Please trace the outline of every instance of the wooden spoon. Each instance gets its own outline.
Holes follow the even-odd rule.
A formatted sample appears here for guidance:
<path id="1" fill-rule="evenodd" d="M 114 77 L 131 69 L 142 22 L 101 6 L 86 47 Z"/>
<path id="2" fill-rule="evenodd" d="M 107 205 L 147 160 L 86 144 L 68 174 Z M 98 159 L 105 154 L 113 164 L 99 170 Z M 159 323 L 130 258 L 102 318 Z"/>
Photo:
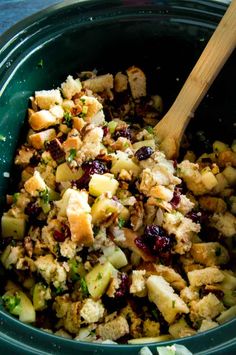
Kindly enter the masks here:
<path id="1" fill-rule="evenodd" d="M 180 142 L 186 127 L 193 116 L 195 111 L 214 80 L 236 46 L 236 0 L 233 0 L 227 10 L 208 43 L 186 81 L 175 101 L 169 110 L 159 123 L 154 127 L 154 131 L 158 138 L 160 143 L 160 147 L 166 154 L 167 158 L 171 159 L 178 156 Z"/>

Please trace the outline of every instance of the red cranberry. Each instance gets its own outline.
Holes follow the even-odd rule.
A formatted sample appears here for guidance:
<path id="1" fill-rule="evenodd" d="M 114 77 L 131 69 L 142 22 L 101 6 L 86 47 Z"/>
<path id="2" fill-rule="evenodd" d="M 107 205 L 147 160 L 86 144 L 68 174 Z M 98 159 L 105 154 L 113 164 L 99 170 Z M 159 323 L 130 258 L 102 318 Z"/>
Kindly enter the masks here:
<path id="1" fill-rule="evenodd" d="M 179 204 L 181 199 L 180 195 L 181 195 L 180 189 L 178 188 L 177 187 L 174 191 L 173 197 L 170 202 L 173 207 L 173 208 L 177 208 Z"/>
<path id="2" fill-rule="evenodd" d="M 60 231 L 56 230 L 55 229 L 53 235 L 55 240 L 58 242 L 64 242 L 66 238 L 66 235 Z"/>
<path id="3" fill-rule="evenodd" d="M 159 236 L 161 235 L 157 236 L 153 250 L 154 248 L 155 252 L 156 250 L 158 254 L 161 253 L 170 251 L 172 246 L 172 239 L 168 236 Z"/>
<path id="4" fill-rule="evenodd" d="M 135 242 L 136 246 L 140 249 L 144 251 L 145 253 L 150 254 L 150 249 L 149 247 L 145 242 L 143 238 L 137 237 L 134 242 Z"/>
<path id="5" fill-rule="evenodd" d="M 118 139 L 120 137 L 124 137 L 130 140 L 131 138 L 131 132 L 129 128 L 122 128 L 124 129 L 116 130 L 114 135 L 115 139 Z"/>
<path id="6" fill-rule="evenodd" d="M 200 212 L 189 212 L 186 216 L 186 217 L 191 219 L 194 223 L 205 224 L 207 223 L 209 218 L 207 213 L 203 211 L 198 211 Z"/>
<path id="7" fill-rule="evenodd" d="M 135 154 L 136 158 L 140 161 L 148 159 L 153 153 L 154 151 L 151 147 L 147 146 L 144 146 L 142 147 L 135 152 Z"/>
<path id="8" fill-rule="evenodd" d="M 26 215 L 27 215 L 32 219 L 36 219 L 42 211 L 42 208 L 38 206 L 36 202 L 29 202 L 25 209 L 25 211 L 24 211 Z"/>
<path id="9" fill-rule="evenodd" d="M 64 161 L 65 157 L 65 153 L 63 149 L 60 141 L 57 138 L 52 140 L 48 142 L 47 141 L 46 147 L 47 151 L 48 149 L 53 159 L 58 163 L 60 163 Z"/>
<path id="10" fill-rule="evenodd" d="M 103 174 L 107 172 L 108 170 L 106 165 L 102 162 L 98 160 L 92 160 L 94 161 L 89 161 L 85 162 L 82 164 L 82 168 L 84 172 L 83 176 L 78 180 L 76 182 L 77 187 L 80 188 L 85 188 L 87 187 L 90 180 L 91 175 L 96 174 Z"/>
<path id="11" fill-rule="evenodd" d="M 164 230 L 160 227 L 154 224 L 151 225 L 149 225 L 145 228 L 143 238 L 145 242 L 146 243 L 151 246 L 154 246 L 155 243 L 157 238 L 160 236 L 166 235 L 165 234 Z"/>
<path id="12" fill-rule="evenodd" d="M 103 126 L 103 128 L 102 126 L 103 131 L 105 137 L 109 132 L 109 128 L 107 126 Z"/>
<path id="13" fill-rule="evenodd" d="M 120 276 L 120 283 L 119 287 L 116 292 L 115 294 L 115 298 L 117 298 L 124 297 L 127 293 L 129 289 L 129 280 L 127 274 L 123 273 Z"/>

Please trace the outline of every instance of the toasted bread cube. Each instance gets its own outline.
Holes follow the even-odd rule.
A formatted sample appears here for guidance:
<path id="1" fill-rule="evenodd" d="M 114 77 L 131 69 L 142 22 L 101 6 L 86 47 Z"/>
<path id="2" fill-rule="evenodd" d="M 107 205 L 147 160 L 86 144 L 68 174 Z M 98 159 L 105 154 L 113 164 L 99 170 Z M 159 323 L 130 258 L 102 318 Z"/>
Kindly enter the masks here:
<path id="1" fill-rule="evenodd" d="M 43 179 L 38 171 L 35 171 L 33 176 L 31 177 L 25 182 L 24 187 L 27 192 L 32 196 L 38 196 L 40 191 L 44 191 L 47 187 Z"/>
<path id="2" fill-rule="evenodd" d="M 144 73 L 141 69 L 134 66 L 131 66 L 133 67 L 128 68 L 127 72 L 129 84 L 130 86 L 132 97 L 135 99 L 145 96 L 146 96 L 146 77 Z"/>
<path id="3" fill-rule="evenodd" d="M 65 98 L 70 100 L 76 94 L 77 94 L 81 92 L 82 87 L 81 83 L 79 79 L 75 79 L 70 75 L 69 75 L 66 80 L 66 81 L 61 84 L 62 93 Z"/>
<path id="4" fill-rule="evenodd" d="M 42 149 L 44 146 L 45 142 L 49 141 L 55 138 L 56 138 L 56 133 L 55 129 L 50 129 L 37 133 L 30 134 L 28 138 L 30 143 L 34 148 L 38 149 Z"/>
<path id="5" fill-rule="evenodd" d="M 190 317 L 192 321 L 197 321 L 201 319 L 213 319 L 218 315 L 224 310 L 224 306 L 223 304 L 213 293 L 209 293 L 206 297 L 205 295 L 201 300 L 192 304 Z"/>
<path id="6" fill-rule="evenodd" d="M 120 316 L 119 316 L 114 319 L 104 324 L 101 324 L 97 327 L 96 332 L 103 340 L 109 339 L 110 340 L 116 340 L 129 333 L 129 326 L 127 321 L 124 317 Z"/>
<path id="7" fill-rule="evenodd" d="M 178 273 L 171 267 L 159 264 L 160 265 L 156 264 L 155 266 L 154 264 L 155 269 L 155 273 L 156 272 L 158 276 L 162 276 L 173 288 L 177 290 L 181 290 L 185 288 L 186 286 L 186 282 L 179 273 Z"/>
<path id="8" fill-rule="evenodd" d="M 85 121 L 90 122 L 93 116 L 95 116 L 103 107 L 101 103 L 94 97 L 91 97 L 83 95 L 81 98 L 82 101 L 83 99 L 83 106 L 84 104 L 87 108 L 86 107 L 85 117 Z"/>
<path id="9" fill-rule="evenodd" d="M 52 106 L 57 105 L 61 105 L 62 103 L 62 98 L 59 89 L 51 89 L 53 90 L 48 90 L 36 91 L 35 94 L 35 101 L 37 105 L 40 109 L 44 109 L 49 110 Z"/>
<path id="10" fill-rule="evenodd" d="M 228 181 L 229 185 L 234 186 L 236 183 L 236 169 L 230 166 L 227 166 L 223 171 L 222 173 L 226 179 Z"/>
<path id="11" fill-rule="evenodd" d="M 31 114 L 31 115 L 29 118 L 29 123 L 33 130 L 38 131 L 49 127 L 56 124 L 57 122 L 57 118 L 51 113 L 47 110 L 41 110 Z"/>
<path id="12" fill-rule="evenodd" d="M 209 242 L 207 243 L 196 243 L 192 244 L 192 246 L 190 252 L 194 259 L 194 261 L 207 266 L 211 266 L 225 264 L 229 261 L 229 254 L 226 248 L 219 243 L 217 242 Z"/>
<path id="13" fill-rule="evenodd" d="M 49 111 L 52 115 L 56 117 L 58 120 L 63 118 L 64 114 L 64 112 L 63 108 L 59 105 L 55 105 L 51 107 Z"/>
<path id="14" fill-rule="evenodd" d="M 115 75 L 114 82 L 114 88 L 116 92 L 122 92 L 126 90 L 127 90 L 128 84 L 128 80 L 127 76 L 123 74 L 120 72 L 119 72 Z"/>
<path id="15" fill-rule="evenodd" d="M 224 280 L 224 275 L 222 271 L 221 271 L 216 267 L 207 267 L 207 268 L 196 270 L 191 271 L 187 273 L 188 278 L 191 286 L 194 286 L 199 287 L 203 285 L 218 283 Z"/>
<path id="16" fill-rule="evenodd" d="M 233 237 L 236 233 L 236 217 L 232 214 L 229 212 L 227 212 L 223 214 L 221 213 L 214 213 L 214 214 L 211 218 L 211 225 L 215 228 L 226 237 Z"/>
<path id="17" fill-rule="evenodd" d="M 210 190 L 214 188 L 218 183 L 216 178 L 214 174 L 210 171 L 207 171 L 202 173 L 202 182 L 207 189 Z"/>
<path id="18" fill-rule="evenodd" d="M 216 197 L 212 196 L 201 196 L 199 199 L 199 203 L 201 208 L 205 210 L 213 212 L 222 213 L 226 211 L 227 209 L 227 205 L 223 199 L 221 198 Z"/>
<path id="19" fill-rule="evenodd" d="M 89 246 L 93 244 L 94 239 L 92 226 L 91 221 L 92 223 L 92 218 L 90 213 L 91 209 L 88 203 L 88 194 L 84 191 L 77 191 L 70 188 L 70 194 L 68 200 L 68 204 L 66 209 L 66 213 L 68 218 L 71 232 L 71 240 L 75 242 L 80 245 Z"/>
<path id="20" fill-rule="evenodd" d="M 168 188 L 164 186 L 160 185 L 151 188 L 148 195 L 168 202 L 172 200 L 173 196 L 173 191 L 172 191 Z"/>
<path id="21" fill-rule="evenodd" d="M 86 122 L 82 119 L 84 118 L 78 117 L 73 117 L 73 128 L 78 129 L 76 130 L 81 131 L 82 129 L 86 124 Z"/>
<path id="22" fill-rule="evenodd" d="M 92 90 L 95 93 L 99 92 L 103 92 L 105 90 L 109 90 L 113 88 L 113 75 L 111 74 L 104 74 L 106 75 L 102 75 L 94 77 L 95 78 L 88 79 L 82 82 L 83 88 Z"/>
<path id="23" fill-rule="evenodd" d="M 148 278 L 146 283 L 148 291 L 148 297 L 151 302 L 154 302 L 166 321 L 170 324 L 174 322 L 178 314 L 189 313 L 189 308 L 185 303 L 174 291 L 174 290 L 165 279 L 161 276 L 152 275 Z"/>

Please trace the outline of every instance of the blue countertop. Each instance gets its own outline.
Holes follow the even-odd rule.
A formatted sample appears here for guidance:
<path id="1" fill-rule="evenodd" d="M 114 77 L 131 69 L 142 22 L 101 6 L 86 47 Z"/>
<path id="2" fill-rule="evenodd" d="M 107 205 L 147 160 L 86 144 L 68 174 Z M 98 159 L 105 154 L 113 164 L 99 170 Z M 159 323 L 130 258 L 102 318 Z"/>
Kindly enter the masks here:
<path id="1" fill-rule="evenodd" d="M 1 34 L 17 22 L 28 16 L 49 6 L 62 2 L 61 0 L 0 0 L 0 34 Z"/>

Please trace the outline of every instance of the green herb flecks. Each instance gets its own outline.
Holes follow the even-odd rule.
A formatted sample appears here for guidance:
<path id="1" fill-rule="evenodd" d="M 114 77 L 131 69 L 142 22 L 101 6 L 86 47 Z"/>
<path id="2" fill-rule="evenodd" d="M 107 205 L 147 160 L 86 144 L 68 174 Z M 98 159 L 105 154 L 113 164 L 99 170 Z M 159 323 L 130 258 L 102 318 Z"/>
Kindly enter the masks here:
<path id="1" fill-rule="evenodd" d="M 71 113 L 67 112 L 64 114 L 64 118 L 63 123 L 64 123 L 66 124 L 68 128 L 72 128 L 72 122 L 73 124 L 72 120 L 72 116 Z"/>
<path id="2" fill-rule="evenodd" d="M 18 202 L 17 201 L 20 195 L 20 193 L 14 193 L 13 196 L 13 202 L 14 204 Z"/>
<path id="3" fill-rule="evenodd" d="M 174 299 L 172 302 L 172 308 L 175 308 L 175 305 L 176 301 Z"/>
<path id="4" fill-rule="evenodd" d="M 118 220 L 118 225 L 120 229 L 125 225 L 126 221 L 121 217 L 119 217 Z"/>
<path id="5" fill-rule="evenodd" d="M 149 126 L 147 126 L 145 127 L 146 131 L 148 131 L 149 134 L 153 134 L 153 127 Z"/>
<path id="6" fill-rule="evenodd" d="M 160 319 L 158 318 L 158 314 L 156 309 L 153 309 L 151 312 L 155 320 L 156 320 Z"/>
<path id="7" fill-rule="evenodd" d="M 70 279 L 75 282 L 79 280 L 80 280 L 80 276 L 78 272 L 79 267 L 79 263 L 74 259 L 70 259 L 68 263 L 70 268 Z"/>
<path id="8" fill-rule="evenodd" d="M 83 297 L 88 297 L 89 295 L 88 289 L 85 278 L 83 277 L 81 277 L 80 282 L 81 290 Z"/>
<path id="9" fill-rule="evenodd" d="M 10 313 L 19 314 L 21 310 L 20 298 L 15 295 L 4 295 L 2 298 L 4 305 L 6 308 Z"/>
<path id="10" fill-rule="evenodd" d="M 97 280 L 101 280 L 102 278 L 102 273 L 100 271 L 97 276 Z"/>
<path id="11" fill-rule="evenodd" d="M 73 161 L 76 156 L 76 149 L 72 148 L 74 149 L 70 149 L 69 156 L 68 155 L 67 160 L 69 163 Z"/>
<path id="12" fill-rule="evenodd" d="M 42 201 L 44 204 L 48 204 L 49 202 L 49 192 L 47 188 L 45 190 L 41 191 L 39 191 L 39 196 Z"/>

